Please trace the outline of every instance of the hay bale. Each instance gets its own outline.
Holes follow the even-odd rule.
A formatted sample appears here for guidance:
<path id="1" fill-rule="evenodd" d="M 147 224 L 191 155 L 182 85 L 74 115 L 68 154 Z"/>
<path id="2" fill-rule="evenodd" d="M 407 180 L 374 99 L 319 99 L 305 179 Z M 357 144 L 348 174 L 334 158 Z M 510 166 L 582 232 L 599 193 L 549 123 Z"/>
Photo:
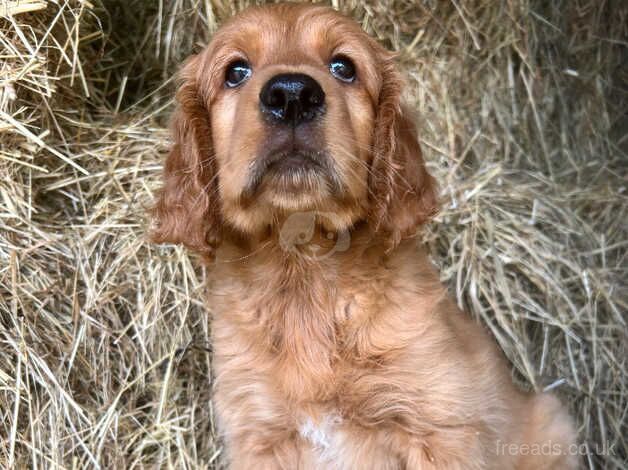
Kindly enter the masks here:
<path id="1" fill-rule="evenodd" d="M 0 465 L 10 468 L 59 466 L 125 468 L 159 465 L 213 468 L 221 460 L 210 401 L 211 351 L 206 310 L 202 303 L 204 272 L 178 247 L 153 247 L 145 242 L 146 210 L 153 197 L 169 137 L 164 126 L 172 106 L 172 76 L 181 59 L 207 41 L 219 22 L 248 3 L 192 0 L 139 1 L 3 0 L 0 4 L 0 320 Z M 628 407 L 626 298 L 626 220 L 627 104 L 625 63 L 628 9 L 621 1 L 460 1 L 346 0 L 332 3 L 360 20 L 365 29 L 396 50 L 409 77 L 408 99 L 419 110 L 422 144 L 431 167 L 441 183 L 444 209 L 424 237 L 457 301 L 488 326 L 513 365 L 513 375 L 525 388 L 554 389 L 569 404 L 587 452 L 582 464 L 588 468 L 622 468 L 628 454 L 626 415 Z"/>

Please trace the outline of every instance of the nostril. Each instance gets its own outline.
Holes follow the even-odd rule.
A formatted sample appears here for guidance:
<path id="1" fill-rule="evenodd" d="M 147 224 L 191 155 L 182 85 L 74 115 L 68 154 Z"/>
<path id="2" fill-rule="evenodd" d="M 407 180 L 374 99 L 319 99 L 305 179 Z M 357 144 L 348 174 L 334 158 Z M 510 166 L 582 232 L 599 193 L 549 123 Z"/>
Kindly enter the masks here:
<path id="1" fill-rule="evenodd" d="M 299 97 L 300 101 L 307 102 L 309 102 L 312 95 L 311 90 L 308 88 L 304 87 L 301 92 Z"/>
<path id="2" fill-rule="evenodd" d="M 303 89 L 300 99 L 304 106 L 308 108 L 314 108 L 323 105 L 323 96 L 322 89 L 311 87 L 313 88 L 308 87 Z"/>
<path id="3" fill-rule="evenodd" d="M 286 99 L 284 92 L 280 89 L 276 88 L 271 90 L 267 104 L 268 106 L 273 107 L 283 107 L 286 103 Z"/>
<path id="4" fill-rule="evenodd" d="M 310 93 L 309 98 L 309 103 L 313 105 L 317 106 L 322 104 L 322 96 L 318 94 L 312 93 Z"/>

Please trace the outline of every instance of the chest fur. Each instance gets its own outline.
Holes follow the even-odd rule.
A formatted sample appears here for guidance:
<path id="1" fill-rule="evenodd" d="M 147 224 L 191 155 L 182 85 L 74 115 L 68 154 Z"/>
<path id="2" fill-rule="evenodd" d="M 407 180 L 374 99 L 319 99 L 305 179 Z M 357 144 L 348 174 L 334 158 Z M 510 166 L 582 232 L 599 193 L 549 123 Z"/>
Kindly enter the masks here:
<path id="1" fill-rule="evenodd" d="M 320 463 L 330 462 L 334 462 L 343 449 L 345 434 L 342 428 L 343 419 L 337 411 L 332 411 L 317 418 L 309 416 L 302 417 L 298 429 L 300 435 L 316 456 Z"/>
<path id="2" fill-rule="evenodd" d="M 226 349 L 239 358 L 246 350 L 255 361 L 265 364 L 265 373 L 279 387 L 287 398 L 300 402 L 307 401 L 326 402 L 337 398 L 338 390 L 361 365 L 378 363 L 382 355 L 399 348 L 394 343 L 405 335 L 414 334 L 413 329 L 403 325 L 410 320 L 403 309 L 390 315 L 390 310 L 405 304 L 410 305 L 414 302 L 404 297 L 411 290 L 404 286 L 398 269 L 385 269 L 378 257 L 365 256 L 352 260 L 341 256 L 329 258 L 320 263 L 302 263 L 271 252 L 265 256 L 247 260 L 246 266 L 226 264 L 214 274 L 209 299 L 219 323 L 217 330 L 229 330 L 224 342 L 215 344 L 217 353 Z M 393 302 L 390 296 L 391 292 L 395 297 Z"/>

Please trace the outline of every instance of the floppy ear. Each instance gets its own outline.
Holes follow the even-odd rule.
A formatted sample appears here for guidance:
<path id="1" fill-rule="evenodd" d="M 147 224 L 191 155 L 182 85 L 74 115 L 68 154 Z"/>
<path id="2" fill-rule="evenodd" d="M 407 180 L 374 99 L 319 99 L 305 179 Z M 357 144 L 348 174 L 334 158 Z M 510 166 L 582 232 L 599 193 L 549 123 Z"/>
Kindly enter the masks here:
<path id="1" fill-rule="evenodd" d="M 158 243 L 180 243 L 209 259 L 213 258 L 214 251 L 220 243 L 221 233 L 221 215 L 217 176 L 217 164 L 213 150 L 208 103 L 199 91 L 198 74 L 200 56 L 194 56 L 186 63 L 180 75 L 182 83 L 176 95 L 177 105 L 172 122 L 173 144 L 164 166 L 164 183 L 153 210 L 156 226 L 152 233 L 152 240 Z"/>
<path id="2" fill-rule="evenodd" d="M 382 85 L 379 96 L 378 110 L 375 123 L 373 150 L 373 157 L 369 179 L 370 209 L 369 220 L 375 232 L 379 232 L 389 239 L 391 246 L 396 246 L 402 238 L 414 235 L 418 226 L 424 223 L 437 212 L 437 190 L 435 180 L 426 170 L 418 140 L 415 123 L 408 111 L 401 104 L 401 92 L 403 83 L 394 63 L 392 55 L 387 52 L 382 61 Z"/>

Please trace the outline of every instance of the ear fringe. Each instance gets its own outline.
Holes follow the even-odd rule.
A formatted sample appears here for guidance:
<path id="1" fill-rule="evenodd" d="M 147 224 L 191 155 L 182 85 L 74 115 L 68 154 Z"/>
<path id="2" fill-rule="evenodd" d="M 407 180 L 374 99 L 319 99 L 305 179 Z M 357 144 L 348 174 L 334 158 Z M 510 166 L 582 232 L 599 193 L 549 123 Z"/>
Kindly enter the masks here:
<path id="1" fill-rule="evenodd" d="M 177 94 L 178 105 L 173 118 L 173 131 L 174 143 L 165 163 L 164 170 L 164 183 L 152 212 L 157 223 L 151 234 L 151 239 L 157 243 L 180 243 L 199 253 L 205 258 L 211 260 L 221 240 L 221 218 L 218 188 L 217 165 L 213 151 L 209 113 L 199 94 L 196 78 L 197 57 L 193 57 L 186 65 L 182 72 L 183 83 Z"/>
<path id="2" fill-rule="evenodd" d="M 418 226 L 428 221 L 437 211 L 437 191 L 435 181 L 426 170 L 422 157 L 414 122 L 407 111 L 401 105 L 402 80 L 391 57 L 385 57 L 381 67 L 383 84 L 380 91 L 373 143 L 373 156 L 370 175 L 370 199 L 371 211 L 369 219 L 374 231 L 383 235 L 387 240 L 391 248 L 399 244 L 402 239 L 415 234 Z"/>
<path id="3" fill-rule="evenodd" d="M 391 202 L 393 192 L 392 188 L 394 168 L 387 164 L 396 150 L 396 141 L 394 133 L 396 117 L 399 112 L 398 98 L 401 88 L 400 78 L 390 60 L 385 60 L 382 70 L 382 88 L 380 89 L 373 142 L 373 155 L 372 159 L 369 184 L 372 197 L 371 202 L 371 217 L 375 232 L 380 231 L 387 209 Z"/>

